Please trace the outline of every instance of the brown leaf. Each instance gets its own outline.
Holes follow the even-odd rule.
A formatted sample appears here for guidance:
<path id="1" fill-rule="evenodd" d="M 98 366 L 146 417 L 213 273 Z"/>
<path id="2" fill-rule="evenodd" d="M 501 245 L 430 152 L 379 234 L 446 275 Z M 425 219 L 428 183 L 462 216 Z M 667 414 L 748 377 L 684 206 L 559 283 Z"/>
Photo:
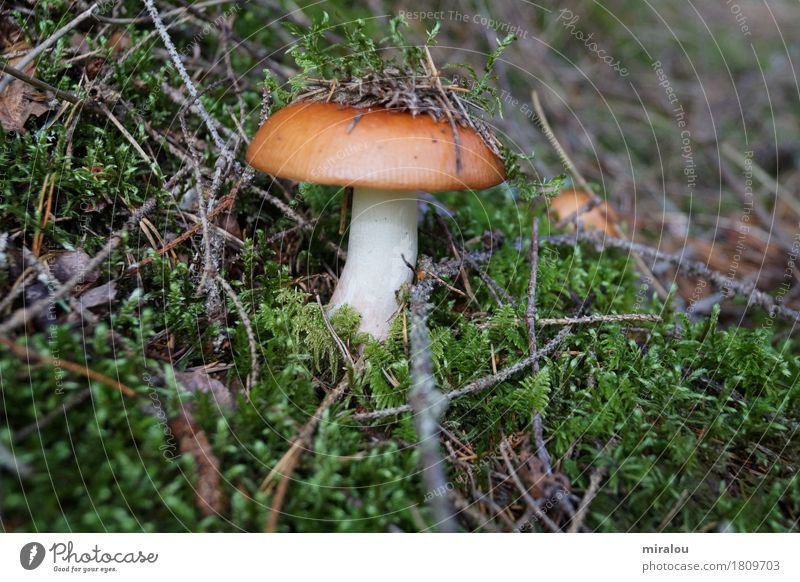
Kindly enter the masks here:
<path id="1" fill-rule="evenodd" d="M 82 250 L 75 251 L 62 253 L 51 259 L 49 263 L 50 270 L 55 278 L 62 283 L 64 283 L 77 273 L 86 268 L 92 258 Z M 82 284 L 92 284 L 96 282 L 100 274 L 96 271 L 92 271 L 84 274 Z"/>
<path id="2" fill-rule="evenodd" d="M 116 282 L 110 281 L 107 283 L 90 289 L 82 293 L 79 298 L 82 308 L 92 308 L 109 304 L 116 298 Z"/>
<path id="3" fill-rule="evenodd" d="M 84 69 L 85 74 L 88 79 L 93 80 L 98 76 L 102 69 L 102 68 L 105 63 L 105 59 L 100 58 L 90 60 L 86 65 Z"/>
<path id="4" fill-rule="evenodd" d="M 181 453 L 191 455 L 194 459 L 196 470 L 196 480 L 195 487 L 197 508 L 206 516 L 217 515 L 226 511 L 227 505 L 227 499 L 221 488 L 221 481 L 220 464 L 205 433 L 195 421 L 190 413 L 184 410 L 183 414 L 169 420 L 169 426 L 178 441 Z"/>
<path id="5" fill-rule="evenodd" d="M 109 38 L 109 45 L 114 53 L 120 54 L 123 53 L 131 47 L 131 38 L 125 31 L 114 31 Z"/>
<path id="6" fill-rule="evenodd" d="M 534 499 L 548 498 L 558 494 L 562 490 L 568 493 L 572 490 L 571 483 L 566 475 L 556 471 L 549 475 L 546 473 L 544 465 L 537 455 L 527 446 L 518 454 L 523 463 L 518 472 L 523 481 L 531 485 L 530 491 Z"/>
<path id="7" fill-rule="evenodd" d="M 25 131 L 24 126 L 29 116 L 38 116 L 50 109 L 45 103 L 47 96 L 43 92 L 20 80 L 14 79 L 0 95 L 0 123 L 5 131 L 21 133 Z M 31 47 L 22 40 L 4 48 L 3 52 L 11 52 L 25 50 Z M 35 66 L 33 62 L 24 67 L 23 72 L 30 76 L 35 76 Z M 21 56 L 9 59 L 8 64 L 13 67 L 25 56 Z"/>
<path id="8" fill-rule="evenodd" d="M 215 224 L 233 236 L 238 239 L 242 239 L 243 237 L 241 229 L 235 216 L 228 212 L 226 212 L 218 216 L 215 220 Z"/>
<path id="9" fill-rule="evenodd" d="M 235 405 L 235 400 L 230 390 L 221 382 L 211 377 L 204 370 L 195 370 L 191 372 L 175 372 L 176 381 L 182 388 L 191 393 L 202 392 L 210 393 L 212 398 L 221 407 L 227 409 L 232 409 Z"/>

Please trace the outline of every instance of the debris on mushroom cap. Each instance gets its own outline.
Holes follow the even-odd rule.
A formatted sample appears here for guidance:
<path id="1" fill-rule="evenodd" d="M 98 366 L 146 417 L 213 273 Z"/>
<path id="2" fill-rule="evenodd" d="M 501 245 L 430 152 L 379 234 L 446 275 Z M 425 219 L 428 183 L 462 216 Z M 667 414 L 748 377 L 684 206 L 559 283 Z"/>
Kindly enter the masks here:
<path id="1" fill-rule="evenodd" d="M 485 144 L 497 157 L 501 157 L 502 144 L 481 119 L 470 114 L 477 106 L 465 97 L 464 89 L 458 85 L 445 83 L 437 74 L 403 71 L 389 66 L 381 74 L 371 73 L 359 78 L 342 80 L 308 79 L 301 92 L 296 97 L 295 102 L 317 102 L 334 103 L 361 109 L 373 107 L 382 107 L 393 111 L 409 113 L 414 116 L 425 114 L 437 121 L 451 121 L 459 127 L 472 129 L 479 135 Z"/>
<path id="2" fill-rule="evenodd" d="M 617 220 L 615 212 L 603 201 L 592 207 L 590 204 L 592 200 L 592 196 L 585 192 L 577 190 L 564 190 L 551 200 L 549 210 L 559 221 L 569 220 L 573 224 L 576 219 L 576 212 L 585 209 L 577 218 L 586 230 L 601 230 L 612 236 L 618 236 L 619 232 L 616 226 Z"/>
<path id="3" fill-rule="evenodd" d="M 446 191 L 450 190 L 483 189 L 502 182 L 506 177 L 503 163 L 485 143 L 476 131 L 464 126 L 458 133 L 459 160 L 454 149 L 455 141 L 450 125 L 431 116 L 415 116 L 408 112 L 391 110 L 381 107 L 362 109 L 331 103 L 293 103 L 276 112 L 262 126 L 246 151 L 248 163 L 260 170 L 276 176 L 323 184 L 402 190 Z"/>

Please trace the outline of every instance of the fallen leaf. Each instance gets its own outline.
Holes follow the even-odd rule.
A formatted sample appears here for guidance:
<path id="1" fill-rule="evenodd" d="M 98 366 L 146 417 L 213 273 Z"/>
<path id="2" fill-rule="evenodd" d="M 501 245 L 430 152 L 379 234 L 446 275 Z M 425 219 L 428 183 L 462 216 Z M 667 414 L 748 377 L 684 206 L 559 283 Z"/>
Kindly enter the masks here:
<path id="1" fill-rule="evenodd" d="M 195 370 L 191 372 L 175 372 L 175 376 L 176 380 L 181 387 L 188 392 L 195 393 L 210 393 L 212 398 L 221 407 L 227 409 L 232 409 L 235 405 L 235 400 L 230 390 L 221 382 L 211 377 L 204 370 Z"/>
<path id="2" fill-rule="evenodd" d="M 65 252 L 57 255 L 49 261 L 49 266 L 52 274 L 59 282 L 64 283 L 76 274 L 86 268 L 92 258 L 82 250 L 77 251 Z M 96 282 L 100 274 L 96 271 L 91 271 L 84 274 L 81 284 L 92 284 Z"/>
<path id="3" fill-rule="evenodd" d="M 130 48 L 131 44 L 131 38 L 125 31 L 114 31 L 109 38 L 109 45 L 114 53 L 121 54 Z"/>
<path id="4" fill-rule="evenodd" d="M 0 123 L 5 131 L 21 133 L 25 131 L 24 127 L 27 120 L 31 115 L 38 116 L 50 109 L 46 104 L 47 97 L 45 93 L 23 81 L 15 79 L 0 94 Z M 11 30 L 6 24 L 0 34 L 0 49 L 4 53 L 13 53 L 30 49 L 30 45 L 22 39 L 22 35 Z M 25 74 L 31 77 L 35 76 L 35 63 L 31 62 L 22 69 Z M 14 67 L 24 58 L 24 54 L 8 60 L 8 65 Z"/>
<path id="5" fill-rule="evenodd" d="M 241 229 L 235 216 L 227 212 L 222 214 L 215 219 L 215 224 L 233 236 L 238 239 L 242 239 L 243 237 Z"/>
<path id="6" fill-rule="evenodd" d="M 227 499 L 220 485 L 221 481 L 220 464 L 205 433 L 194 420 L 190 412 L 184 410 L 182 414 L 169 421 L 169 426 L 173 434 L 177 439 L 181 453 L 191 455 L 194 460 L 196 471 L 195 491 L 196 495 L 196 505 L 204 515 L 208 516 L 221 514 L 227 509 Z"/>
<path id="7" fill-rule="evenodd" d="M 89 289 L 80 295 L 79 300 L 82 307 L 86 309 L 97 307 L 110 304 L 116 298 L 116 283 L 110 280 L 108 283 Z"/>
<path id="8" fill-rule="evenodd" d="M 98 76 L 102 69 L 102 68 L 105 63 L 105 59 L 100 58 L 98 59 L 93 59 L 88 62 L 84 68 L 84 71 L 88 79 L 93 80 Z"/>

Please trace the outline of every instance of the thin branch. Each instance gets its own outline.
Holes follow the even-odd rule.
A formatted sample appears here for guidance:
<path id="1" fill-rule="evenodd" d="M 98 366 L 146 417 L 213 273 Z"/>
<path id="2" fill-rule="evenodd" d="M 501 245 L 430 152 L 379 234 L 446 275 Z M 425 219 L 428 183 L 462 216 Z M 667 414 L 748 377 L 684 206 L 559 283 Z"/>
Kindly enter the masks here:
<path id="1" fill-rule="evenodd" d="M 191 78 L 188 74 L 182 62 L 181 58 L 162 21 L 154 0 L 144 0 L 145 5 L 177 71 L 184 83 L 192 99 L 195 103 L 202 119 L 206 126 L 215 144 L 221 151 L 225 151 L 225 145 L 218 132 L 215 124 L 210 115 L 199 98 L 199 94 Z"/>
<path id="2" fill-rule="evenodd" d="M 314 232 L 314 226 L 306 219 L 287 204 L 267 191 L 257 187 L 253 186 L 252 190 L 256 192 L 262 199 L 279 209 L 286 217 L 296 222 L 302 231 L 307 232 Z M 326 240 L 325 246 L 338 255 L 340 259 L 346 259 L 346 253 L 341 248 L 330 241 Z"/>
<path id="3" fill-rule="evenodd" d="M 83 376 L 89 379 L 114 388 L 123 394 L 130 397 L 140 397 L 131 387 L 92 369 L 86 365 L 82 365 L 60 358 L 55 358 L 37 353 L 29 348 L 20 346 L 8 338 L 0 337 L 0 345 L 4 346 L 16 356 L 27 361 L 34 360 L 58 369 L 65 369 L 69 371 Z"/>
<path id="4" fill-rule="evenodd" d="M 771 176 L 753 160 L 749 160 L 750 167 L 748 167 L 748 160 L 729 143 L 725 141 L 721 147 L 722 153 L 746 172 L 750 171 L 763 185 L 773 192 L 788 206 L 793 210 L 795 214 L 800 216 L 800 203 L 788 192 L 784 189 L 776 179 Z M 764 225 L 775 227 L 774 221 L 768 221 Z"/>
<path id="5" fill-rule="evenodd" d="M 679 496 L 673 505 L 670 510 L 657 527 L 655 531 L 659 533 L 663 532 L 664 530 L 680 511 L 684 506 L 690 495 L 690 491 L 688 489 L 684 489 Z"/>
<path id="6" fill-rule="evenodd" d="M 98 109 L 98 104 L 91 100 L 82 98 L 68 91 L 64 91 L 26 74 L 17 68 L 4 63 L 0 61 L 0 72 L 5 73 L 41 90 L 53 93 L 57 99 L 79 105 L 85 105 L 94 109 Z"/>
<path id="7" fill-rule="evenodd" d="M 590 198 L 590 202 L 571 215 L 570 219 L 579 217 L 582 213 L 590 210 L 602 202 L 590 187 L 586 181 L 556 137 L 549 123 L 539 100 L 538 93 L 534 90 L 532 94 L 533 107 L 541 128 L 547 140 L 556 151 L 563 164 L 573 175 L 578 185 Z M 655 276 L 649 266 L 645 264 L 639 255 L 634 254 L 634 260 L 639 268 L 650 279 L 660 298 L 665 299 L 668 295 L 667 291 Z M 621 234 L 616 224 L 612 224 L 613 234 L 617 235 Z"/>
<path id="8" fill-rule="evenodd" d="M 587 182 L 570 158 L 556 137 L 552 129 L 541 105 L 537 91 L 533 90 L 531 96 L 534 111 L 539 122 L 540 127 L 546 138 L 558 155 L 564 167 L 571 173 L 582 190 L 587 193 L 595 204 L 599 203 L 600 199 L 589 186 Z"/>
<path id="9" fill-rule="evenodd" d="M 415 285 L 410 294 L 410 319 L 411 369 L 412 385 L 409 395 L 409 403 L 414 413 L 414 420 L 419 441 L 420 459 L 423 481 L 430 495 L 429 500 L 437 531 L 453 533 L 457 530 L 448 498 L 444 493 L 447 489 L 447 477 L 444 470 L 444 462 L 440 454 L 439 439 L 439 420 L 447 407 L 447 402 L 440 391 L 436 388 L 431 358 L 429 333 L 426 322 L 430 308 L 428 301 L 433 287 L 432 279 L 427 279 Z"/>
<path id="10" fill-rule="evenodd" d="M 663 320 L 661 316 L 652 314 L 642 314 L 635 313 L 631 314 L 619 314 L 597 315 L 578 317 L 550 318 L 537 319 L 537 323 L 541 326 L 576 325 L 587 325 L 597 323 L 622 322 L 635 321 L 661 323 Z"/>
<path id="11" fill-rule="evenodd" d="M 538 222 L 538 217 L 534 217 L 532 221 L 529 260 L 531 266 L 528 293 L 528 303 L 526 311 L 526 320 L 528 328 L 529 354 L 537 353 L 536 322 L 536 296 L 539 256 L 538 249 L 539 245 Z M 532 422 L 537 456 L 541 461 L 546 475 L 552 475 L 552 470 L 550 458 L 544 442 L 542 417 L 540 410 L 532 410 Z M 531 366 L 532 375 L 536 375 L 539 371 L 539 363 L 536 359 Z"/>
<path id="12" fill-rule="evenodd" d="M 302 427 L 289 448 L 261 483 L 260 490 L 264 492 L 271 492 L 277 478 L 277 484 L 270 508 L 270 512 L 265 527 L 265 532 L 272 532 L 276 531 L 286 493 L 288 489 L 289 482 L 303 452 L 309 449 L 311 445 L 311 439 L 325 411 L 335 402 L 343 396 L 349 385 L 349 377 L 345 376 L 334 389 L 327 394 L 313 414 Z M 361 359 L 356 367 L 360 366 Z"/>
<path id="13" fill-rule="evenodd" d="M 507 439 L 500 444 L 500 451 L 510 476 L 512 480 L 521 494 L 531 512 L 535 515 L 538 520 L 545 524 L 550 531 L 557 533 L 561 531 L 558 525 L 551 519 L 547 516 L 530 494 L 528 490 L 521 481 L 514 467 L 513 466 L 506 450 L 508 447 Z"/>
<path id="14" fill-rule="evenodd" d="M 526 320 L 528 325 L 529 353 L 534 354 L 537 350 L 537 344 L 535 328 L 536 314 L 536 295 L 538 264 L 539 260 L 538 247 L 538 217 L 534 217 L 532 221 L 529 259 L 530 265 L 530 274 L 528 290 L 528 302 L 526 312 Z M 535 375 L 539 370 L 539 365 L 537 360 L 532 365 L 532 371 Z"/>
<path id="15" fill-rule="evenodd" d="M 571 522 L 568 533 L 577 533 L 583 525 L 590 503 L 598 493 L 605 471 L 602 467 L 601 469 L 594 470 L 590 477 L 590 483 Z"/>
<path id="16" fill-rule="evenodd" d="M 98 103 L 97 105 L 99 109 L 112 123 L 132 146 L 144 161 L 152 168 L 158 166 L 148 155 L 139 144 L 122 124 L 113 114 L 104 103 Z"/>
<path id="17" fill-rule="evenodd" d="M 235 306 L 246 332 L 249 345 L 251 360 L 251 369 L 246 381 L 246 394 L 249 400 L 250 391 L 258 378 L 260 367 L 256 340 L 252 325 L 243 304 L 235 291 L 227 281 L 221 276 L 217 274 L 216 279 Z"/>
<path id="18" fill-rule="evenodd" d="M 726 295 L 735 294 L 747 298 L 748 302 L 761 307 L 768 311 L 770 315 L 778 315 L 786 319 L 794 321 L 800 320 L 800 312 L 780 304 L 770 295 L 760 290 L 751 282 L 736 281 L 716 271 L 710 269 L 702 262 L 685 259 L 681 256 L 668 254 L 648 246 L 608 236 L 605 232 L 590 231 L 550 237 L 542 240 L 555 245 L 574 246 L 576 239 L 592 243 L 599 252 L 607 248 L 618 248 L 647 257 L 655 262 L 662 261 L 672 265 L 685 275 L 693 277 L 701 277 L 709 281 Z"/>
<path id="19" fill-rule="evenodd" d="M 242 188 L 247 186 L 248 174 L 246 173 L 236 184 L 227 195 L 222 198 L 218 203 L 207 215 L 208 220 L 212 220 L 218 215 L 225 211 L 230 209 L 235 203 L 238 195 Z M 163 255 L 169 252 L 177 246 L 202 230 L 202 224 L 198 222 L 179 235 L 168 243 L 156 250 L 157 255 Z M 126 274 L 133 274 L 139 271 L 143 267 L 148 265 L 153 261 L 153 257 L 147 257 L 129 268 Z"/>
<path id="20" fill-rule="evenodd" d="M 534 361 L 544 358 L 554 351 L 571 331 L 571 327 L 567 326 L 561 329 L 558 334 L 539 351 L 501 370 L 496 374 L 490 375 L 470 383 L 459 389 L 445 393 L 445 398 L 449 401 L 468 395 L 479 393 L 504 381 L 526 368 L 530 367 Z M 402 405 L 397 407 L 380 409 L 376 411 L 352 415 L 353 419 L 359 421 L 378 419 L 411 411 L 411 407 L 407 405 Z"/>
<path id="21" fill-rule="evenodd" d="M 321 300 L 320 296 L 316 294 L 316 301 L 320 309 L 321 317 L 338 348 L 344 360 L 348 362 L 350 368 L 354 367 L 355 363 L 350 352 L 338 334 L 337 334 L 330 321 Z"/>

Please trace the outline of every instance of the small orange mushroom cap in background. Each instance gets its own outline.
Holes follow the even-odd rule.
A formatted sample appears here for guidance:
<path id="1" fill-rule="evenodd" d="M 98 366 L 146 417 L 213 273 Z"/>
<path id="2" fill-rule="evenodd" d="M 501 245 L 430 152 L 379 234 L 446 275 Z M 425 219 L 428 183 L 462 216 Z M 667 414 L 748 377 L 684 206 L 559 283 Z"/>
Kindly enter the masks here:
<path id="1" fill-rule="evenodd" d="M 617 215 L 604 200 L 590 210 L 582 213 L 577 217 L 585 230 L 600 230 L 611 236 L 618 237 L 620 232 L 617 226 Z M 574 215 L 591 201 L 592 197 L 584 191 L 570 189 L 561 192 L 550 201 L 549 211 L 556 221 L 564 220 Z"/>

